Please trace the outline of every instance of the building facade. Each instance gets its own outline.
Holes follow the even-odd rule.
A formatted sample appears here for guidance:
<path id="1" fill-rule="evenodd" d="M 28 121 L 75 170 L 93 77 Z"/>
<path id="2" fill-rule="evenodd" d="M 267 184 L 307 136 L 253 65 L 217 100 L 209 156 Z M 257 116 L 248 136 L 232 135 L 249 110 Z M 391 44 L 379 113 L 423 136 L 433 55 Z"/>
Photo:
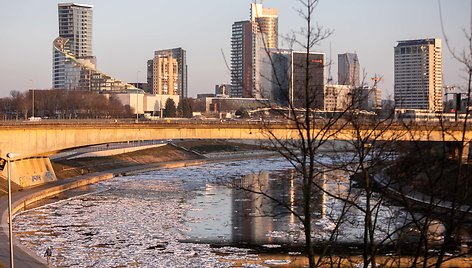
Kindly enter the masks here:
<path id="1" fill-rule="evenodd" d="M 52 87 L 55 89 L 74 90 L 93 91 L 116 91 L 121 92 L 131 90 L 138 90 L 137 88 L 112 77 L 96 69 L 96 59 L 92 54 L 92 6 L 72 3 L 58 4 L 59 37 L 53 41 L 53 57 L 52 80 Z"/>
<path id="2" fill-rule="evenodd" d="M 265 8 L 260 4 L 253 3 L 250 10 L 251 18 L 249 21 L 239 21 L 234 23 L 232 27 L 231 50 L 231 84 L 232 86 L 231 97 L 248 98 L 262 98 L 261 91 L 261 61 L 264 55 L 267 54 L 267 50 L 278 48 L 278 10 L 270 8 Z"/>
<path id="3" fill-rule="evenodd" d="M 440 39 L 423 39 L 417 40 L 398 41 L 397 45 L 394 49 L 394 94 L 396 109 L 402 109 L 427 110 L 433 112 L 441 112 L 443 104 L 442 97 L 442 48 Z"/>
<path id="4" fill-rule="evenodd" d="M 253 24 L 249 21 L 237 21 L 232 26 L 231 49 L 231 89 L 230 96 L 240 98 L 246 97 L 247 98 L 252 97 L 253 81 Z"/>
<path id="5" fill-rule="evenodd" d="M 153 61 L 153 79 L 152 86 L 153 90 L 152 94 L 165 95 L 178 95 L 178 66 L 177 60 L 170 55 L 156 55 Z"/>
<path id="6" fill-rule="evenodd" d="M 375 112 L 381 109 L 381 90 L 377 87 L 360 86 L 356 87 L 349 85 L 340 85 L 330 84 L 325 86 L 324 103 L 325 107 L 325 111 L 332 112 L 342 112 L 352 110 Z"/>
<path id="7" fill-rule="evenodd" d="M 186 51 L 181 48 L 174 48 L 172 49 L 161 50 L 155 51 L 153 59 L 147 61 L 147 79 L 150 91 L 154 94 L 174 95 L 178 95 L 182 98 L 188 98 L 188 77 L 187 73 L 188 67 L 186 61 Z"/>
<path id="8" fill-rule="evenodd" d="M 62 40 L 56 42 L 53 47 L 57 47 L 57 42 L 61 42 L 62 49 L 77 59 L 95 68 L 95 59 L 92 54 L 92 19 L 93 15 L 92 6 L 72 3 L 65 3 L 63 4 L 58 4 L 58 16 L 59 36 Z M 80 81 L 80 70 L 74 67 L 69 58 L 56 49 L 53 49 L 53 88 L 58 89 L 67 89 L 81 87 L 85 86 Z M 81 76 L 87 76 L 86 74 Z"/>
<path id="9" fill-rule="evenodd" d="M 277 9 L 269 8 L 264 8 L 262 4 L 252 3 L 251 6 L 251 21 L 253 25 L 253 47 L 252 51 L 253 55 L 253 81 L 252 96 L 257 99 L 263 98 L 261 84 L 263 77 L 261 74 L 262 59 L 268 54 L 270 50 L 278 48 L 278 13 Z"/>
<path id="10" fill-rule="evenodd" d="M 251 21 L 254 25 L 254 33 L 257 37 L 256 38 L 256 46 L 268 48 L 278 48 L 278 13 L 277 9 L 271 8 L 263 8 L 262 4 L 252 3 L 251 6 Z"/>
<path id="11" fill-rule="evenodd" d="M 324 67 L 325 58 L 325 54 L 312 52 L 310 53 L 287 50 L 272 49 L 268 51 L 268 54 L 261 59 L 261 97 L 267 99 L 271 102 L 277 105 L 287 106 L 290 103 L 299 108 L 305 108 L 308 104 L 308 108 L 324 110 L 325 65 Z"/>
<path id="12" fill-rule="evenodd" d="M 220 85 L 215 85 L 215 96 L 222 97 L 229 97 L 229 92 L 231 92 L 231 85 L 229 84 L 218 84 Z"/>
<path id="13" fill-rule="evenodd" d="M 325 56 L 323 53 L 319 53 L 293 52 L 292 55 L 292 89 L 291 96 L 292 102 L 295 107 L 315 109 L 324 110 L 324 96 L 325 74 Z"/>
<path id="14" fill-rule="evenodd" d="M 350 108 L 352 104 L 351 95 L 352 90 L 352 86 L 346 85 L 342 85 L 330 84 L 325 86 L 325 99 L 324 103 L 325 107 L 325 111 L 334 112 L 340 111 L 344 111 Z"/>
<path id="15" fill-rule="evenodd" d="M 360 86 L 360 66 L 357 54 L 355 53 L 346 53 L 342 54 L 338 54 L 338 84 L 343 85 L 348 85 L 356 87 Z"/>

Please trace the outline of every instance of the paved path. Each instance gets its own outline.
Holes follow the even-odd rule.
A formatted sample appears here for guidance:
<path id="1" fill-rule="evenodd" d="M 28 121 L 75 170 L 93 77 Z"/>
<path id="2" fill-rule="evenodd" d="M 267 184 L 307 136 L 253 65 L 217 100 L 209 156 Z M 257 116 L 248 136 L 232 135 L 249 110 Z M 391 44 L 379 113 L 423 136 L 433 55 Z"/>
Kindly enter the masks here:
<path id="1" fill-rule="evenodd" d="M 0 199 L 0 209 L 3 213 L 1 221 L 2 232 L 0 232 L 0 261 L 4 264 L 9 264 L 10 260 L 9 253 L 8 222 L 7 224 L 8 210 L 8 196 L 2 196 Z M 31 255 L 29 254 L 34 254 L 28 250 L 17 242 L 14 242 L 14 261 L 15 267 L 21 268 L 25 268 L 48 267 L 44 258 L 44 260 L 37 256 Z M 57 181 L 53 183 L 18 192 L 15 192 L 12 196 L 12 204 L 16 201 L 20 200 L 34 193 L 39 192 L 54 186 L 68 183 L 74 180 L 78 180 L 80 178 L 75 178 L 73 179 Z"/>

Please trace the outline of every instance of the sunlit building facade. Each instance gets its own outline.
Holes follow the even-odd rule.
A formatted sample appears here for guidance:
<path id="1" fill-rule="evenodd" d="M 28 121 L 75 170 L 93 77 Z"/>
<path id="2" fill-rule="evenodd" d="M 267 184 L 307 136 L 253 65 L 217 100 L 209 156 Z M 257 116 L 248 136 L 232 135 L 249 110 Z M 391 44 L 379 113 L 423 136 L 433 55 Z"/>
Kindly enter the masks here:
<path id="1" fill-rule="evenodd" d="M 251 18 L 247 21 L 239 21 L 234 23 L 232 27 L 231 50 L 231 97 L 256 98 L 263 98 L 261 84 L 261 62 L 268 49 L 273 49 L 278 48 L 278 10 L 270 8 L 264 8 L 261 4 L 253 3 L 251 6 Z"/>
<path id="2" fill-rule="evenodd" d="M 53 42 L 53 50 L 52 87 L 55 89 L 74 90 L 97 91 L 117 91 L 121 92 L 129 90 L 137 90 L 137 88 L 112 77 L 96 69 L 96 60 L 92 53 L 92 6 L 72 3 L 58 4 L 59 36 Z"/>
<path id="3" fill-rule="evenodd" d="M 58 17 L 59 35 L 60 39 L 55 40 L 53 46 L 53 88 L 58 89 L 69 89 L 82 87 L 80 79 L 80 71 L 76 68 L 72 67 L 71 60 L 59 50 L 67 52 L 68 54 L 94 68 L 95 68 L 95 59 L 92 54 L 92 21 L 93 13 L 91 5 L 87 5 L 71 3 L 58 4 Z M 55 49 L 59 47 L 61 50 Z M 84 74 L 81 76 L 88 76 Z"/>
<path id="4" fill-rule="evenodd" d="M 263 78 L 261 74 L 261 62 L 264 56 L 268 54 L 268 50 L 278 48 L 278 13 L 277 9 L 269 8 L 264 8 L 262 4 L 252 3 L 251 6 L 251 20 L 253 28 L 253 47 L 252 51 L 253 55 L 253 81 L 252 96 L 256 98 L 263 98 L 262 93 L 263 90 L 261 84 Z"/>
<path id="5" fill-rule="evenodd" d="M 187 74 L 186 51 L 181 48 L 172 48 L 174 49 L 159 50 L 154 52 L 154 59 L 148 60 L 147 67 L 147 79 L 152 94 L 178 95 L 182 98 L 188 98 L 188 83 Z"/>
<path id="6" fill-rule="evenodd" d="M 231 87 L 230 96 L 233 97 L 244 98 L 242 97 L 248 98 L 252 97 L 253 81 L 253 24 L 249 21 L 240 21 L 234 23 L 232 27 L 231 50 Z"/>
<path id="7" fill-rule="evenodd" d="M 397 46 L 394 49 L 394 94 L 396 109 L 402 109 L 427 110 L 433 112 L 441 112 L 443 103 L 442 98 L 442 48 L 440 39 L 422 39 L 420 40 L 415 40 L 399 41 Z"/>
<path id="8" fill-rule="evenodd" d="M 170 55 L 156 55 L 153 61 L 153 77 L 152 82 L 153 94 L 164 95 L 178 95 L 178 65 L 177 60 Z"/>

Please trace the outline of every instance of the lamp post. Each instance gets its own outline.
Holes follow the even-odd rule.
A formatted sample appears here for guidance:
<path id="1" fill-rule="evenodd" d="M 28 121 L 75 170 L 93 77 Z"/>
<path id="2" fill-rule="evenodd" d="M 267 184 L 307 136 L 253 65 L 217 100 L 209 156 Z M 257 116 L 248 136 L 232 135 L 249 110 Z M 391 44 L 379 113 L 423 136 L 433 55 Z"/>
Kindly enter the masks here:
<path id="1" fill-rule="evenodd" d="M 11 193 L 11 158 L 15 157 L 16 156 L 12 153 L 7 153 L 6 158 L 7 156 L 7 170 L 8 190 L 8 214 L 9 234 L 10 255 L 10 268 L 14 268 L 14 261 L 13 244 L 12 223 L 12 218 Z"/>

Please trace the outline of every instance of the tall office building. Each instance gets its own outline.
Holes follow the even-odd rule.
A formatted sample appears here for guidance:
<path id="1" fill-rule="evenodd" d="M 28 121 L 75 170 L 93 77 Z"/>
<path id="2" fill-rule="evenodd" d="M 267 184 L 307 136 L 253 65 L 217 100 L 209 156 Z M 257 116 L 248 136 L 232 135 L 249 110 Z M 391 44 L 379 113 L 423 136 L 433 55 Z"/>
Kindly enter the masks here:
<path id="1" fill-rule="evenodd" d="M 231 80 L 232 90 L 230 95 L 233 97 L 252 97 L 261 98 L 261 81 L 260 68 L 263 55 L 267 53 L 267 49 L 278 48 L 278 13 L 276 9 L 268 8 L 263 8 L 262 4 L 253 3 L 251 6 L 251 17 L 250 21 L 243 21 L 235 22 L 232 27 L 231 50 Z"/>
<path id="2" fill-rule="evenodd" d="M 159 50 L 154 52 L 154 59 L 148 60 L 147 65 L 148 70 L 147 73 L 148 77 L 147 80 L 153 94 L 178 95 L 182 98 L 187 98 L 188 94 L 187 70 L 188 68 L 186 62 L 186 51 L 181 48 L 172 48 L 174 49 Z"/>
<path id="3" fill-rule="evenodd" d="M 360 66 L 357 54 L 355 53 L 346 53 L 342 54 L 338 54 L 338 84 L 343 85 L 348 85 L 356 87 L 360 86 Z"/>
<path id="4" fill-rule="evenodd" d="M 261 71 L 262 81 L 261 85 L 263 89 L 261 93 L 262 97 L 274 103 L 286 106 L 290 102 L 296 107 L 301 108 L 310 107 L 308 108 L 324 110 L 325 67 L 324 69 L 325 54 L 312 52 L 308 54 L 305 52 L 299 52 L 291 50 L 283 50 L 273 49 L 262 59 Z M 309 62 L 307 67 L 307 57 Z"/>
<path id="5" fill-rule="evenodd" d="M 420 40 L 414 40 L 398 41 L 398 45 L 394 49 L 394 95 L 396 108 L 401 109 L 411 109 L 426 110 L 434 112 L 442 112 L 442 48 L 440 39 L 422 39 Z"/>
<path id="6" fill-rule="evenodd" d="M 65 3 L 63 4 L 58 4 L 58 14 L 59 36 L 53 42 L 53 54 L 52 87 L 55 89 L 76 90 L 97 91 L 116 91 L 137 90 L 137 88 L 114 78 L 96 69 L 96 60 L 92 53 L 92 6 L 72 3 Z"/>

